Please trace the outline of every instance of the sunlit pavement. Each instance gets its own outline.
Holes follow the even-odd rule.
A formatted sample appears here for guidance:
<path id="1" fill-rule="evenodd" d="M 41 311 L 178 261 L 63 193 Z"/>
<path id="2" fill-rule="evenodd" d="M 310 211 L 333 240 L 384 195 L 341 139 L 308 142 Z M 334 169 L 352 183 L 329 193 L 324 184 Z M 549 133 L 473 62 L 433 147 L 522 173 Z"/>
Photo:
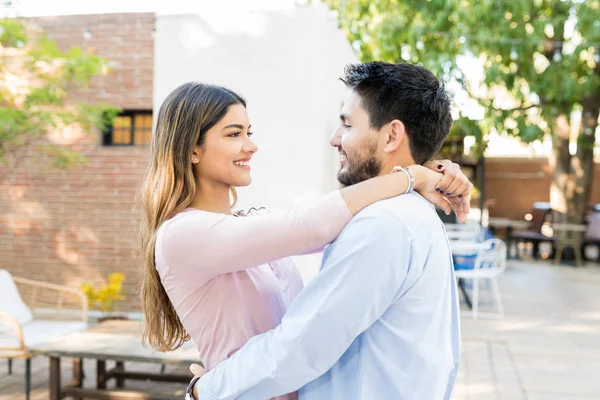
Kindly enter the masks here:
<path id="1" fill-rule="evenodd" d="M 550 261 L 539 262 L 509 261 L 507 269 L 500 281 L 506 315 L 501 319 L 485 319 L 473 320 L 469 317 L 462 317 L 462 362 L 453 400 L 475 399 L 527 399 L 531 400 L 546 399 L 600 399 L 600 268 L 598 264 L 589 263 L 583 268 L 552 265 Z"/>
<path id="2" fill-rule="evenodd" d="M 600 265 L 591 264 L 579 269 L 569 266 L 555 266 L 548 262 L 532 262 L 510 261 L 500 283 L 506 314 L 503 319 L 481 319 L 474 321 L 468 317 L 462 317 L 463 356 L 453 400 L 479 399 L 516 400 L 600 399 Z M 6 361 L 0 363 L 0 400 L 23 400 L 23 361 L 14 360 L 14 375 L 8 376 Z M 48 360 L 37 356 L 32 363 L 32 400 L 48 400 Z M 180 384 L 151 384 L 143 382 L 126 382 L 129 388 L 153 388 L 159 391 L 176 389 L 183 390 Z M 89 363 L 84 366 L 87 375 L 85 387 L 94 387 L 95 364 Z M 132 369 L 158 372 L 156 365 L 129 363 Z M 71 370 L 69 363 L 63 363 L 63 383 L 70 382 Z M 482 290 L 483 301 L 488 303 L 487 290 Z"/>

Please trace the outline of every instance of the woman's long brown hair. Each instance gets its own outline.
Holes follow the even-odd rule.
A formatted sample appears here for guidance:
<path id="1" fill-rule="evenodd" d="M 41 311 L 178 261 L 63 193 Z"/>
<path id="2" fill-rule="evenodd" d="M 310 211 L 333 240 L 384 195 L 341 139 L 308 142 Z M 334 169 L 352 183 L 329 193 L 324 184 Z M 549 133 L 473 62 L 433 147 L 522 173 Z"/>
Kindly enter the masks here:
<path id="1" fill-rule="evenodd" d="M 139 234 L 141 265 L 141 298 L 145 321 L 143 340 L 159 351 L 168 351 L 177 349 L 190 338 L 176 312 L 160 280 L 155 263 L 155 248 L 157 233 L 161 225 L 191 204 L 196 192 L 196 181 L 191 159 L 194 146 L 203 145 L 206 133 L 209 129 L 222 119 L 231 105 L 238 104 L 246 105 L 244 100 L 232 91 L 221 87 L 196 83 L 187 83 L 178 87 L 166 98 L 161 107 L 157 119 L 156 128 L 151 141 L 149 166 L 141 183 L 139 194 L 142 212 Z M 232 187 L 234 202 L 237 196 Z"/>

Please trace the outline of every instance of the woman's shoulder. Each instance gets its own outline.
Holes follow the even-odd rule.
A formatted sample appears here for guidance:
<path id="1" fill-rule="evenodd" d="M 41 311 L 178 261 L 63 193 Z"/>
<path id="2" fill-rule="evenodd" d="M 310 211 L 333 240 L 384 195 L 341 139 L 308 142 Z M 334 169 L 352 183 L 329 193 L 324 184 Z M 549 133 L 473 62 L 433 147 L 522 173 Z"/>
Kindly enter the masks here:
<path id="1" fill-rule="evenodd" d="M 231 215 L 209 212 L 192 208 L 186 208 L 167 220 L 159 227 L 158 231 L 159 235 L 164 235 L 165 232 L 174 233 L 183 231 L 184 232 L 191 228 L 197 229 L 203 226 L 209 227 L 215 223 L 223 219 L 232 217 Z"/>
<path id="2" fill-rule="evenodd" d="M 181 232 L 185 233 L 188 229 L 200 230 L 204 227 L 209 229 L 219 222 L 232 218 L 248 216 L 258 216 L 271 214 L 271 211 L 264 207 L 252 207 L 247 210 L 237 210 L 231 214 L 227 214 L 210 212 L 193 208 L 187 208 L 178 213 L 174 216 L 163 223 L 159 229 L 159 235 L 164 235 L 166 231 L 170 234 Z"/>

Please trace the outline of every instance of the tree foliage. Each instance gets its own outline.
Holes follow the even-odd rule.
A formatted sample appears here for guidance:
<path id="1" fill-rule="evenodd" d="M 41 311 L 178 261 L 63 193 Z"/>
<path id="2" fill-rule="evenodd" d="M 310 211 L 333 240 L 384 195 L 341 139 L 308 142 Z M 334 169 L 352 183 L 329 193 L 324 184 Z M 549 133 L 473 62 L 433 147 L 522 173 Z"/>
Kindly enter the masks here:
<path id="1" fill-rule="evenodd" d="M 600 0 L 594 0 L 476 0 L 431 0 L 427 1 L 405 0 L 327 0 L 328 5 L 338 12 L 339 23 L 362 61 L 379 60 L 394 62 L 403 61 L 422 64 L 461 92 L 466 93 L 483 108 L 482 118 L 470 121 L 463 110 L 453 129 L 455 134 L 476 136 L 479 142 L 484 144 L 485 135 L 492 130 L 516 136 L 526 143 L 541 139 L 547 134 L 554 135 L 556 173 L 554 181 L 566 203 L 573 202 L 575 196 L 582 197 L 580 207 L 589 199 L 594 139 L 600 105 Z M 573 110 L 582 110 L 583 123 L 577 137 L 578 151 L 573 158 L 569 157 L 569 135 L 573 129 Z M 571 175 L 588 176 L 588 180 L 571 178 Z"/>
<path id="2" fill-rule="evenodd" d="M 54 145 L 41 140 L 46 133 L 63 129 L 77 123 L 83 130 L 94 132 L 94 127 L 102 127 L 116 113 L 116 109 L 100 104 L 94 105 L 68 102 L 68 92 L 74 89 L 86 87 L 94 76 L 108 73 L 108 64 L 106 60 L 78 47 L 71 47 L 64 51 L 60 50 L 55 42 L 48 39 L 41 35 L 32 35 L 21 20 L 13 19 L 0 19 L 0 159 L 7 167 L 15 167 L 26 149 L 35 144 L 40 152 L 50 156 L 54 167 L 65 168 L 84 161 L 83 155 L 66 146 Z"/>

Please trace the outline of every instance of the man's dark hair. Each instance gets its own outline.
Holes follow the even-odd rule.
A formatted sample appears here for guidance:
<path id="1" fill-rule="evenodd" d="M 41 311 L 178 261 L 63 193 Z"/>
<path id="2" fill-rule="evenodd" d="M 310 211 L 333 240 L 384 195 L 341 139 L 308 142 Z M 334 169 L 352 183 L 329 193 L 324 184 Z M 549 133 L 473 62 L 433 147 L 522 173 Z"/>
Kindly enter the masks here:
<path id="1" fill-rule="evenodd" d="M 350 64 L 345 69 L 344 76 L 340 78 L 347 87 L 355 91 L 361 98 L 363 107 L 369 115 L 371 127 L 378 129 L 395 119 L 399 120 L 404 124 L 409 141 L 411 154 L 416 163 L 421 164 L 431 159 L 440 149 L 453 123 L 450 111 L 451 101 L 442 84 L 433 73 L 423 67 L 409 64 L 393 64 L 381 62 L 368 62 L 363 64 Z"/>

